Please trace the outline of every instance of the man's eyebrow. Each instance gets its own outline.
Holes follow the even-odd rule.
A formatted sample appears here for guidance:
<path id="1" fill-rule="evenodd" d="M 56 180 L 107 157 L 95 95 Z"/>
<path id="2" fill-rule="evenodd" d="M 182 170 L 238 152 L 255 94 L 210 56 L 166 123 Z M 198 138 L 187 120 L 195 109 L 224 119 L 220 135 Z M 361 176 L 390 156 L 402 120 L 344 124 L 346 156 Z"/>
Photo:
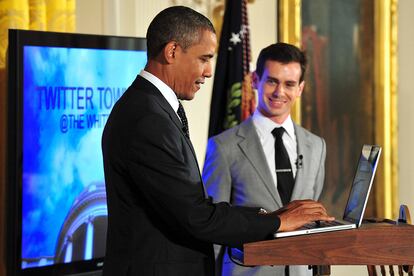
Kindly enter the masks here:
<path id="1" fill-rule="evenodd" d="M 275 77 L 269 76 L 267 76 L 266 80 L 269 81 L 269 80 L 274 81 L 279 81 L 279 79 Z M 300 82 L 293 80 L 292 80 L 286 80 L 285 83 L 292 84 L 296 84 Z"/>
<path id="2" fill-rule="evenodd" d="M 207 58 L 213 58 L 214 56 L 214 54 L 205 54 L 200 57 Z"/>

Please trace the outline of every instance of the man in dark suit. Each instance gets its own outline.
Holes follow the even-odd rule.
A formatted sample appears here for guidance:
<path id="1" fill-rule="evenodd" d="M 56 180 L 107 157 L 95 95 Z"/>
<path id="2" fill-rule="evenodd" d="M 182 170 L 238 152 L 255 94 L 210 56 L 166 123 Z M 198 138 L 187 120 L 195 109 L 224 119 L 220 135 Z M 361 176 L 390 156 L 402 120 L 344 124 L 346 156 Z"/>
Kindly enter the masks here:
<path id="1" fill-rule="evenodd" d="M 104 275 L 214 275 L 213 243 L 241 247 L 243 243 L 269 238 L 274 232 L 294 229 L 312 220 L 331 220 L 323 206 L 313 201 L 296 201 L 281 211 L 262 214 L 259 208 L 232 207 L 227 203 L 212 203 L 212 199 L 207 197 L 201 178 L 196 157 L 189 136 L 185 115 L 179 100 L 191 100 L 204 81 L 212 75 L 211 59 L 216 49 L 216 35 L 211 22 L 205 17 L 189 8 L 179 6 L 166 9 L 158 14 L 150 24 L 147 34 L 148 61 L 145 68 L 115 105 L 105 127 L 102 142 L 108 209 L 108 226 Z"/>

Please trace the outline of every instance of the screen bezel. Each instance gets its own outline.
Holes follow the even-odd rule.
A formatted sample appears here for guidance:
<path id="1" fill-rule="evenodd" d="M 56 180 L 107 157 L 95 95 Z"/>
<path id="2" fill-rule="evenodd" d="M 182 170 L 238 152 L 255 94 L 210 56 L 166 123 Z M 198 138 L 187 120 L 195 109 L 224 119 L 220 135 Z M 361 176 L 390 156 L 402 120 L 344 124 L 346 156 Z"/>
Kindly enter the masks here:
<path id="1" fill-rule="evenodd" d="M 364 144 L 361 150 L 355 171 L 354 177 L 352 181 L 352 184 L 350 188 L 348 197 L 347 202 L 344 209 L 343 220 L 346 221 L 356 224 L 356 227 L 360 227 L 362 223 L 364 214 L 372 187 L 376 172 L 379 161 L 381 155 L 382 149 L 380 146 L 376 145 L 372 145 Z M 354 219 L 350 217 L 347 216 L 346 212 L 352 196 L 352 191 L 356 176 L 357 176 L 358 171 L 360 163 L 360 159 L 361 159 L 365 150 L 369 150 L 370 154 L 374 151 L 378 152 L 376 160 L 374 162 L 374 166 L 372 170 L 370 181 L 368 187 L 367 194 L 363 202 L 363 207 L 361 211 L 361 215 L 359 219 Z"/>
<path id="2" fill-rule="evenodd" d="M 7 227 L 6 231 L 7 235 L 6 249 L 7 269 L 8 275 L 65 275 L 100 270 L 103 265 L 103 257 L 85 261 L 77 261 L 61 264 L 55 264 L 41 267 L 21 269 L 22 219 L 22 160 L 23 154 L 22 150 L 23 136 L 23 51 L 25 46 L 36 46 L 82 48 L 146 51 L 146 39 L 144 38 L 98 35 L 34 31 L 9 29 L 9 41 L 7 67 L 8 90 L 7 121 L 7 182 L 6 189 Z"/>

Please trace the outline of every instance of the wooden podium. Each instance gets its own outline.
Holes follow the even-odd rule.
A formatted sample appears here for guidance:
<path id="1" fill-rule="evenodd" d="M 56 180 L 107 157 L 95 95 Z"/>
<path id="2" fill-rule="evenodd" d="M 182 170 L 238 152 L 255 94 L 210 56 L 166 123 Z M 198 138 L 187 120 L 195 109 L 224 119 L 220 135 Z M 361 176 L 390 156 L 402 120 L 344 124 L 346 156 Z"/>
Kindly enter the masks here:
<path id="1" fill-rule="evenodd" d="M 243 261 L 245 265 L 311 265 L 314 269 L 314 275 L 330 275 L 330 265 L 410 265 L 414 264 L 414 226 L 406 224 L 395 225 L 386 223 L 368 223 L 357 229 L 339 231 L 277 239 L 244 244 L 244 252 Z"/>

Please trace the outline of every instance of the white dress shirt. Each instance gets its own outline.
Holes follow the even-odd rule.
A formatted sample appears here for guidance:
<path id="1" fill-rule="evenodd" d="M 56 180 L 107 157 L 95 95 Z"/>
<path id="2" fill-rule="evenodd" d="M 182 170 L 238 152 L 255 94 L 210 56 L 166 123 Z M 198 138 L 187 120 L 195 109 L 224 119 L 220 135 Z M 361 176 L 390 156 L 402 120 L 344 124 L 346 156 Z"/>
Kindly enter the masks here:
<path id="1" fill-rule="evenodd" d="M 253 122 L 265 155 L 266 160 L 273 179 L 277 189 L 277 180 L 275 166 L 275 139 L 271 131 L 276 127 L 283 127 L 285 131 L 282 137 L 283 143 L 288 153 L 292 169 L 293 177 L 295 177 L 297 170 L 296 163 L 298 158 L 297 153 L 297 142 L 293 122 L 290 116 L 284 121 L 281 125 L 276 123 L 262 114 L 256 109 L 252 117 Z"/>

